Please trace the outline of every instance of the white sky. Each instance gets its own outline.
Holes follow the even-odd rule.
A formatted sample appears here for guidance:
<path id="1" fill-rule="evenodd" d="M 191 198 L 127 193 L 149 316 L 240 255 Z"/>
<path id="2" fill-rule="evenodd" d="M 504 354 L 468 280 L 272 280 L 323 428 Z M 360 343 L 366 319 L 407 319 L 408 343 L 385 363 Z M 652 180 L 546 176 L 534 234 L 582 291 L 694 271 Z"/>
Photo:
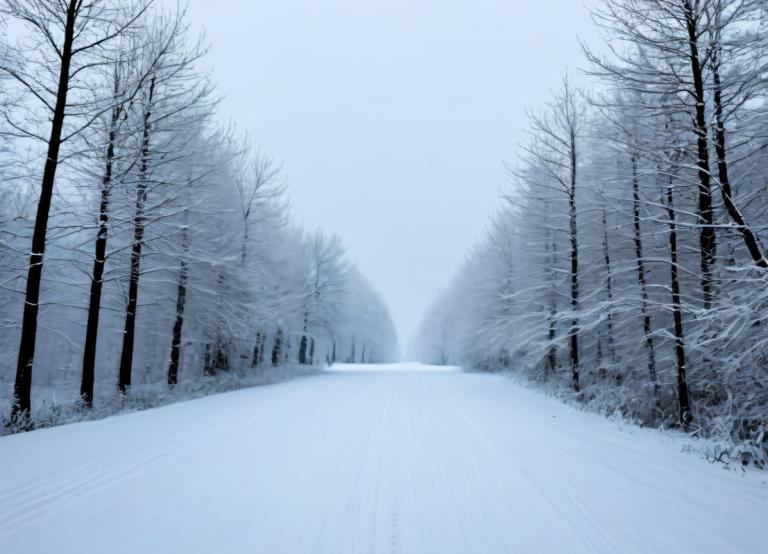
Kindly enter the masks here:
<path id="1" fill-rule="evenodd" d="M 221 111 L 283 164 L 296 216 L 308 227 L 320 226 L 339 233 L 366 276 L 385 297 L 393 313 L 403 345 L 409 342 L 427 306 L 457 271 L 468 248 L 479 238 L 506 180 L 502 160 L 512 160 L 526 123 L 525 108 L 542 106 L 566 67 L 574 69 L 582 64 L 577 37 L 597 42 L 585 5 L 574 0 L 190 0 L 190 14 L 195 28 L 204 28 L 212 48 L 209 58 L 215 80 L 226 97 Z"/>

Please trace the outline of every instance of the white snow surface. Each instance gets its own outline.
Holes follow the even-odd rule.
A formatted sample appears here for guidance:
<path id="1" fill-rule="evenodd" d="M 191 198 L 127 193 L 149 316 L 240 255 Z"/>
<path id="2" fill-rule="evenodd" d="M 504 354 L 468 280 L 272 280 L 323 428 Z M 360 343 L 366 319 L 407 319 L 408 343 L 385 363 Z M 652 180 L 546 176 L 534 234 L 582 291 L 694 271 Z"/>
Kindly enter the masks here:
<path id="1" fill-rule="evenodd" d="M 222 394 L 151 410 L 0 438 L 0 553 L 34 553 L 323 553 L 504 554 L 517 553 L 766 553 L 768 490 L 765 473 L 730 471 L 681 450 L 685 441 L 674 435 L 628 427 L 573 409 L 500 376 L 466 373 L 415 364 L 383 366 L 346 366 L 298 381 Z"/>

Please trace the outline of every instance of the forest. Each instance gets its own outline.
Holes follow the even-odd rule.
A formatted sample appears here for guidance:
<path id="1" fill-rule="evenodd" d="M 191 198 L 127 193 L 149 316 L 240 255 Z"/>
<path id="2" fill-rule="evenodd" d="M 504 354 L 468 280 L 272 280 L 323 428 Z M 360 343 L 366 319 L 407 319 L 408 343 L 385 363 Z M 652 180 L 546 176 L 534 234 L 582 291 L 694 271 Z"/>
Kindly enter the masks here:
<path id="1" fill-rule="evenodd" d="M 768 460 L 768 263 L 765 242 L 768 186 L 768 6 L 762 0 L 604 0 L 590 12 L 603 44 L 583 44 L 585 86 L 575 86 L 574 71 L 567 72 L 544 108 L 529 111 L 527 136 L 507 162 L 508 184 L 484 236 L 469 253 L 450 286 L 439 295 L 423 321 L 416 344 L 422 361 L 517 373 L 525 381 L 588 409 L 658 428 L 679 428 L 694 436 L 712 438 L 719 446 L 717 457 L 740 456 L 743 463 L 762 465 Z"/>
<path id="2" fill-rule="evenodd" d="M 150 0 L 69 0 L 65 2 L 4 0 L 0 43 L 0 407 L 4 433 L 131 408 L 153 406 L 170 398 L 273 380 L 335 361 L 369 363 L 393 360 L 399 353 L 396 331 L 385 303 L 356 266 L 339 237 L 321 230 L 307 230 L 293 218 L 281 167 L 250 134 L 216 116 L 221 96 L 204 65 L 209 44 L 191 31 L 185 5 L 170 9 Z"/>
<path id="3" fill-rule="evenodd" d="M 0 0 L 0 553 L 5 554 L 256 554 L 512 554 L 764 554 L 768 547 L 768 0 L 553 0 Z"/>

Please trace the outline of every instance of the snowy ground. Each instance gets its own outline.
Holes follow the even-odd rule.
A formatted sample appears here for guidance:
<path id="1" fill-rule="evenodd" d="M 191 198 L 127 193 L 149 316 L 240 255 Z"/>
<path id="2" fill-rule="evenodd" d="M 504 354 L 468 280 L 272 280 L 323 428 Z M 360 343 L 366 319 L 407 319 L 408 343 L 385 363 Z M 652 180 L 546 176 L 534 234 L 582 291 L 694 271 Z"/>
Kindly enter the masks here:
<path id="1" fill-rule="evenodd" d="M 195 379 L 183 379 L 171 391 L 164 381 L 149 383 L 133 383 L 125 398 L 118 394 L 114 383 L 101 383 L 96 385 L 93 407 L 86 411 L 79 406 L 80 392 L 77 380 L 67 379 L 62 383 L 47 386 L 35 384 L 33 393 L 32 422 L 35 428 L 40 428 L 105 418 L 119 413 L 153 408 L 209 395 L 251 387 L 268 385 L 296 379 L 318 373 L 318 367 L 286 364 L 275 367 L 266 366 L 254 369 L 249 366 Z M 9 417 L 11 410 L 13 394 L 13 380 L 6 383 L 0 382 L 0 436 L 17 432 L 10 424 Z"/>
<path id="2" fill-rule="evenodd" d="M 768 516 L 768 475 L 729 471 L 681 451 L 681 443 L 663 434 L 633 428 L 623 429 L 593 414 L 583 414 L 498 376 L 459 373 L 414 364 L 368 367 L 348 366 L 299 381 L 223 394 L 138 413 L 0 438 L 0 551 L 4 553 L 212 553 L 287 554 L 298 553 L 529 554 L 569 553 L 765 553 Z"/>

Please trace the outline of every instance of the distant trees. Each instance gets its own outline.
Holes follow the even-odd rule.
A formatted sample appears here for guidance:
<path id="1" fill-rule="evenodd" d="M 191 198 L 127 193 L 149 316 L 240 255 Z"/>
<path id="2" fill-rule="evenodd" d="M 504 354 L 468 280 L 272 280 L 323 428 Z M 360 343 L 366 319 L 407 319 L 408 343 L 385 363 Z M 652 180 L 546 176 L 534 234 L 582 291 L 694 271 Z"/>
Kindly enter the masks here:
<path id="1" fill-rule="evenodd" d="M 585 48 L 590 73 L 601 85 L 585 102 L 584 111 L 564 109 L 568 96 L 560 89 L 543 113 L 531 116 L 530 138 L 510 168 L 512 179 L 502 208 L 450 287 L 428 313 L 421 330 L 421 356 L 425 361 L 462 364 L 490 370 L 512 367 L 551 387 L 571 385 L 578 399 L 604 412 L 619 412 L 650 425 L 676 425 L 704 435 L 718 434 L 767 455 L 761 439 L 766 431 L 768 341 L 765 336 L 766 288 L 764 233 L 768 201 L 765 196 L 768 87 L 768 27 L 764 2 L 748 0 L 605 0 L 592 14 L 608 40 L 606 56 Z M 578 114 L 582 132 L 568 132 L 573 114 Z M 569 137 L 577 138 L 573 157 Z"/>
<path id="2" fill-rule="evenodd" d="M 330 334 L 332 350 L 327 352 L 333 362 L 345 357 L 332 353 L 351 352 L 348 361 L 352 363 L 383 363 L 399 359 L 399 345 L 395 328 L 386 304 L 382 298 L 357 268 L 353 266 L 347 272 L 347 284 L 340 310 L 340 317 L 338 323 Z"/>
<path id="3" fill-rule="evenodd" d="M 199 68 L 206 49 L 201 40 L 189 36 L 185 10 L 169 11 L 155 6 L 152 0 L 96 0 L 92 1 L 2 0 L 2 11 L 26 28 L 18 45 L 11 45 L 0 35 L 0 108 L 2 112 L 0 156 L 0 253 L 0 320 L 3 326 L 0 354 L 4 360 L 19 349 L 10 406 L 12 426 L 21 428 L 50 397 L 80 398 L 85 407 L 141 385 L 175 386 L 221 372 L 243 375 L 266 362 L 317 364 L 348 344 L 347 331 L 352 328 L 365 341 L 366 361 L 386 360 L 396 355 L 397 343 L 387 309 L 347 260 L 339 240 L 319 232 L 306 233 L 292 222 L 278 163 L 239 137 L 233 126 L 220 127 L 215 120 L 217 99 L 212 82 Z M 365 321 L 349 306 L 364 305 Z M 33 381 L 40 391 L 33 405 Z"/>
<path id="4" fill-rule="evenodd" d="M 304 287 L 302 332 L 299 344 L 298 360 L 300 364 L 313 364 L 317 334 L 321 333 L 333 336 L 341 318 L 341 308 L 346 290 L 348 270 L 345 251 L 338 236 L 326 236 L 322 231 L 316 231 L 309 239 L 307 243 L 306 259 L 309 267 Z"/>

